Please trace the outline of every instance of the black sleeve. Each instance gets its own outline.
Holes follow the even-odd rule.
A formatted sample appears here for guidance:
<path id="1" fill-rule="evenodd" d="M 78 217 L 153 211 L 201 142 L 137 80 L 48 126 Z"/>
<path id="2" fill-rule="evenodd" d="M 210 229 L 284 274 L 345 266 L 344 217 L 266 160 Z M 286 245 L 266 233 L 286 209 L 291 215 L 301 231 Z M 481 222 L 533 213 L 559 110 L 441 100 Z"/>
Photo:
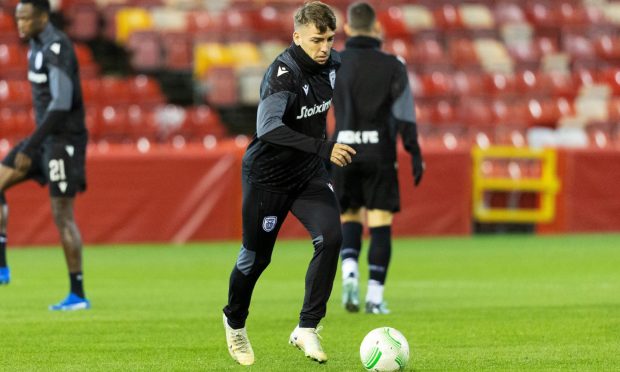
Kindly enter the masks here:
<path id="1" fill-rule="evenodd" d="M 393 96 L 392 114 L 396 122 L 397 126 L 402 138 L 405 149 L 412 154 L 415 151 L 419 152 L 419 147 L 417 135 L 417 128 L 415 115 L 414 102 L 410 87 L 406 68 L 403 64 L 399 62 L 392 83 L 392 98 Z"/>
<path id="2" fill-rule="evenodd" d="M 67 73 L 57 66 L 50 64 L 48 67 L 49 72 L 48 76 L 49 82 L 50 92 L 52 99 L 48 106 L 47 111 L 42 123 L 36 129 L 27 141 L 22 151 L 27 155 L 32 157 L 42 143 L 51 132 L 56 128 L 65 124 L 72 106 L 73 94 L 74 89 L 73 84 Z"/>
<path id="3" fill-rule="evenodd" d="M 294 148 L 306 152 L 316 154 L 325 159 L 329 159 L 335 142 L 333 142 L 311 137 L 298 132 L 285 125 L 283 118 L 286 110 L 294 101 L 296 97 L 295 88 L 295 79 L 292 71 L 286 65 L 276 62 L 270 67 L 265 76 L 261 90 L 261 100 L 258 107 L 257 118 L 257 137 L 261 140 L 276 145 Z"/>

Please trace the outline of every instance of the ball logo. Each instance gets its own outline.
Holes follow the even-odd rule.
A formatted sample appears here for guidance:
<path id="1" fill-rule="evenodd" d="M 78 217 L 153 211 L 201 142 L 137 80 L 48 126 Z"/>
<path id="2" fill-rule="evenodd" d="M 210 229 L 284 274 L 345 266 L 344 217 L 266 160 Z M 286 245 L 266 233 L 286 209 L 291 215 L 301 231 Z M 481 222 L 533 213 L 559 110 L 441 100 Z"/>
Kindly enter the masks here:
<path id="1" fill-rule="evenodd" d="M 273 231 L 277 224 L 277 216 L 266 216 L 268 217 L 264 217 L 262 225 L 263 229 L 265 232 L 269 232 Z"/>

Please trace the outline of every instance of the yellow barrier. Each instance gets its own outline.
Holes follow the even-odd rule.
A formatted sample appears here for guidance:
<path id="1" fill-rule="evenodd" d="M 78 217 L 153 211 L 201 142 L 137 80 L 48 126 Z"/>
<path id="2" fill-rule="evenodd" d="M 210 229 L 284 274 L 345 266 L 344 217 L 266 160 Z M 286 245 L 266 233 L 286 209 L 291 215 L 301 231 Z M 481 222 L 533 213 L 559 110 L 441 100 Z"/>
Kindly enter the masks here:
<path id="1" fill-rule="evenodd" d="M 494 146 L 484 149 L 476 147 L 472 150 L 473 166 L 473 211 L 474 219 L 480 222 L 502 222 L 525 223 L 551 222 L 555 215 L 555 196 L 559 188 L 559 181 L 557 175 L 557 155 L 554 149 L 542 149 L 520 148 L 504 146 Z M 488 160 L 527 161 L 540 161 L 541 176 L 537 178 L 530 178 L 503 176 L 486 176 L 483 171 L 483 163 Z M 490 191 L 511 192 L 532 192 L 539 193 L 539 202 L 537 208 L 495 208 L 486 205 L 483 194 Z"/>

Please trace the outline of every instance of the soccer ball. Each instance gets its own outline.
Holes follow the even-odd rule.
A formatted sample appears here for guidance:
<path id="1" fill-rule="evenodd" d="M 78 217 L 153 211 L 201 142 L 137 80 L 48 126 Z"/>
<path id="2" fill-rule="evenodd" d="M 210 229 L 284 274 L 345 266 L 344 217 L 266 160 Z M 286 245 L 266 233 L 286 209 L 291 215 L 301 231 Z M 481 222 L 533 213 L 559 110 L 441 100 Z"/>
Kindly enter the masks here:
<path id="1" fill-rule="evenodd" d="M 361 361 L 365 369 L 369 371 L 385 372 L 403 370 L 409 359 L 409 346 L 407 340 L 400 332 L 393 328 L 389 327 L 383 327 L 372 330 L 368 333 L 363 340 L 360 347 L 360 353 Z"/>

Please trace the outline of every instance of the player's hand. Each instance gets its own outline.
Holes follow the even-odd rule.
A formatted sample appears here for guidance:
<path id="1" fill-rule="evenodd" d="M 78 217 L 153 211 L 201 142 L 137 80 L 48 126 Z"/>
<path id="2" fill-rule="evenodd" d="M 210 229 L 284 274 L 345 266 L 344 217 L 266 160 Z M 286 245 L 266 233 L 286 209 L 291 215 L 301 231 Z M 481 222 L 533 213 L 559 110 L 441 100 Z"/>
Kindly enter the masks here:
<path id="1" fill-rule="evenodd" d="M 351 163 L 352 161 L 352 156 L 356 154 L 356 151 L 351 147 L 345 144 L 336 143 L 333 148 L 331 153 L 330 160 L 333 164 L 343 167 Z"/>
<path id="2" fill-rule="evenodd" d="M 418 186 L 421 181 L 424 172 L 426 167 L 420 150 L 418 148 L 418 151 L 414 151 L 412 155 L 412 163 L 414 182 L 414 186 Z"/>
<path id="3" fill-rule="evenodd" d="M 31 166 L 32 161 L 30 157 L 24 153 L 19 151 L 16 155 L 14 163 L 15 167 L 16 170 L 20 172 L 27 173 Z"/>

